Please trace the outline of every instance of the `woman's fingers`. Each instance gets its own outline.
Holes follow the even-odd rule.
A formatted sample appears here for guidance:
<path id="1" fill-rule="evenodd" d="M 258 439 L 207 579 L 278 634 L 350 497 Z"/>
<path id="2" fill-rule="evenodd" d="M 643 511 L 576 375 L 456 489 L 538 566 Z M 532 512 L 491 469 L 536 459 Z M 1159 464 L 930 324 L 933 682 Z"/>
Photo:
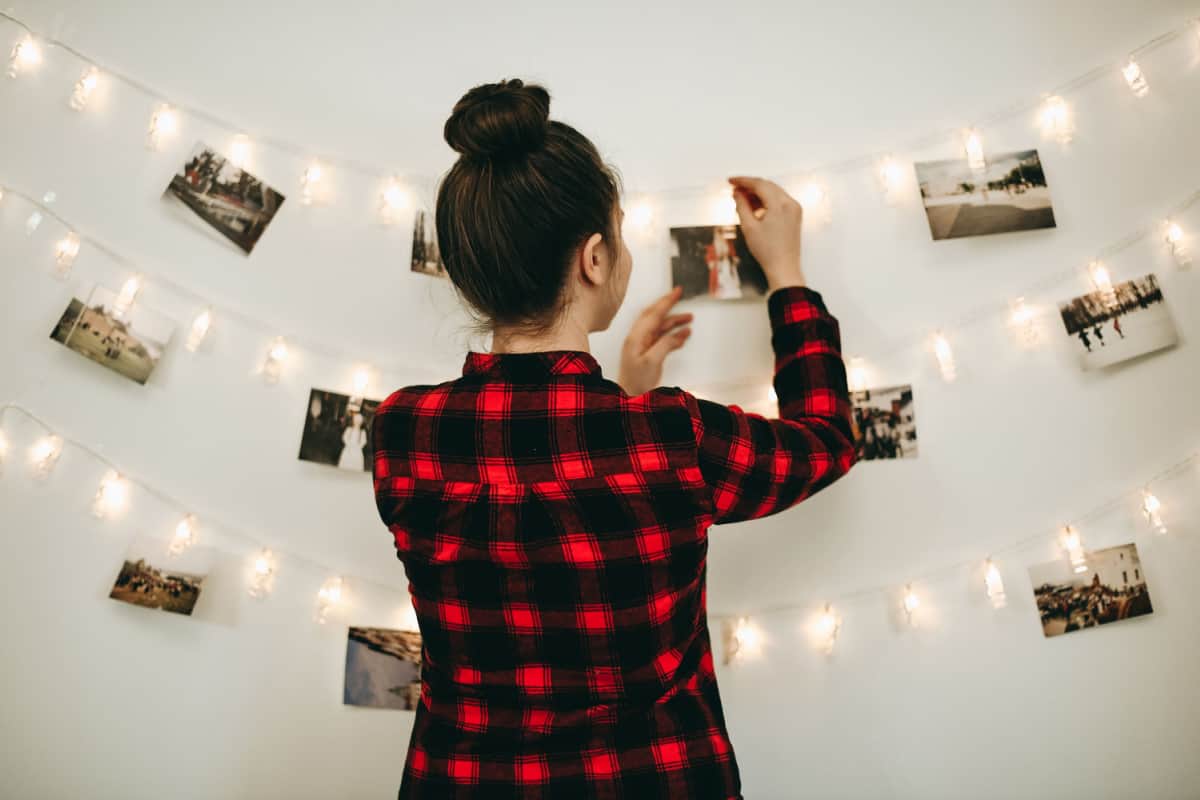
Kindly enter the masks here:
<path id="1" fill-rule="evenodd" d="M 691 312 L 670 315 L 663 319 L 659 326 L 657 333 L 661 336 L 680 326 L 692 323 L 694 316 Z"/>

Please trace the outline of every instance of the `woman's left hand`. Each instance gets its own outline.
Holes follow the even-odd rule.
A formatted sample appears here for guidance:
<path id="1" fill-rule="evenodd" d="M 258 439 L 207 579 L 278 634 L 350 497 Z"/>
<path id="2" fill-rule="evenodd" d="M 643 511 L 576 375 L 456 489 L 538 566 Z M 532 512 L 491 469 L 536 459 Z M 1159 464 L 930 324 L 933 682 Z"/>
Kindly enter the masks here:
<path id="1" fill-rule="evenodd" d="M 671 310 L 681 298 L 682 287 L 676 287 L 644 309 L 633 324 L 623 346 L 618 382 L 628 395 L 639 395 L 657 387 L 661 380 L 664 360 L 669 353 L 683 346 L 691 333 L 690 324 L 694 318 L 691 313 L 670 314 Z"/>

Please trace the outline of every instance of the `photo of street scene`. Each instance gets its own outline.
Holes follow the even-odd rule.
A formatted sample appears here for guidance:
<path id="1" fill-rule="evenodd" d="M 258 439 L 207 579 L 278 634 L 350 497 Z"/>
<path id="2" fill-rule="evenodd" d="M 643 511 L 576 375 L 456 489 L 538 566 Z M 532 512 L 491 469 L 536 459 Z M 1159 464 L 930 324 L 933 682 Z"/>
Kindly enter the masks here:
<path id="1" fill-rule="evenodd" d="M 972 170 L 965 159 L 917 163 L 915 169 L 933 239 L 940 240 L 1056 227 L 1056 223 L 1046 178 L 1038 151 L 1030 150 L 994 155 L 988 159 L 984 170 Z"/>
<path id="2" fill-rule="evenodd" d="M 96 286 L 86 301 L 73 297 L 49 336 L 53 340 L 139 384 L 145 384 L 161 358 L 174 330 L 174 325 L 169 319 L 136 303 L 122 312 L 118 294 L 103 287 Z"/>
<path id="3" fill-rule="evenodd" d="M 1030 567 L 1030 574 L 1044 635 L 1050 637 L 1153 613 L 1146 580 L 1135 543 L 1129 544 L 1086 552 L 1082 571 L 1077 571 L 1066 558 Z"/>
<path id="4" fill-rule="evenodd" d="M 910 385 L 870 389 L 851 393 L 853 412 L 852 422 L 859 460 L 870 460 L 916 458 L 918 451 L 918 445 L 912 389 Z"/>
<path id="5" fill-rule="evenodd" d="M 1087 370 L 1107 367 L 1149 353 L 1172 347 L 1178 342 L 1178 333 L 1155 275 L 1150 274 L 1140 278 L 1128 281 L 1069 300 L 1059 305 L 1060 314 L 1083 369 Z"/>
<path id="6" fill-rule="evenodd" d="M 348 705 L 404 710 L 415 710 L 420 699 L 421 683 L 421 637 L 419 632 L 376 628 L 362 628 L 350 627 L 348 636 L 343 702 Z"/>

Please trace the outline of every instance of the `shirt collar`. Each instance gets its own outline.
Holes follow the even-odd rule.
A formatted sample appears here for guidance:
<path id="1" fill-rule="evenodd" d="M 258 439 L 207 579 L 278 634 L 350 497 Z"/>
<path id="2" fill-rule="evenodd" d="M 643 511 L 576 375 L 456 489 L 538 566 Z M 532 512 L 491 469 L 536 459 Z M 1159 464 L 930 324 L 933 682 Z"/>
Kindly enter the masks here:
<path id="1" fill-rule="evenodd" d="M 537 380 L 553 375 L 601 375 L 601 366 L 590 353 L 571 350 L 558 350 L 522 353 L 495 353 L 467 352 L 462 375 L 491 375 L 512 378 L 516 377 Z"/>

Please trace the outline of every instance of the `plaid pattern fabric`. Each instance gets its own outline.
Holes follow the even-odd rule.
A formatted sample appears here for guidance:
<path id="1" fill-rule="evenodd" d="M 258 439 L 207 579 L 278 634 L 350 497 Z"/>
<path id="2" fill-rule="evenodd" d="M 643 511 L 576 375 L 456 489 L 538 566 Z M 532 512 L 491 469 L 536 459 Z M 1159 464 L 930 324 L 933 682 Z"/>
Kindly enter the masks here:
<path id="1" fill-rule="evenodd" d="M 377 411 L 373 428 L 375 496 L 407 574 L 423 640 L 422 690 L 400 793 L 401 798 L 739 798 L 740 781 L 715 680 L 705 606 L 707 531 L 711 524 L 761 517 L 789 507 L 847 472 L 854 460 L 850 408 L 837 324 L 816 292 L 793 287 L 773 293 L 768 302 L 782 419 L 771 419 L 699 399 L 676 387 L 630 396 L 605 377 L 591 354 L 569 351 L 517 354 L 468 354 L 462 378 L 438 385 L 407 387 L 391 395 Z"/>

